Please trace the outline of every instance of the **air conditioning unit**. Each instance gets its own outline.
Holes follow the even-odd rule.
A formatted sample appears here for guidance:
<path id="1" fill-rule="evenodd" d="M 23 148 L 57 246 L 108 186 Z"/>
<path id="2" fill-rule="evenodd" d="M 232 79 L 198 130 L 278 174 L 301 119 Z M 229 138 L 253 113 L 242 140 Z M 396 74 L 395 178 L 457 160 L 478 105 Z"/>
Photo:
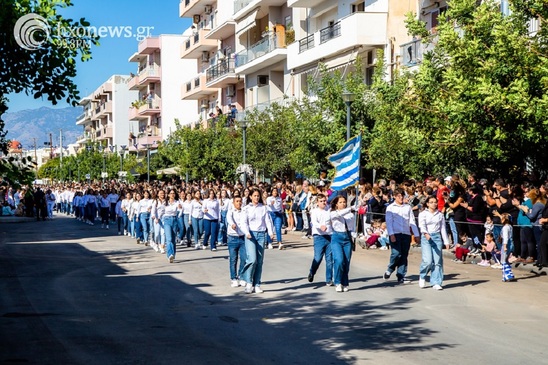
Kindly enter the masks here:
<path id="1" fill-rule="evenodd" d="M 211 14 L 212 12 L 212 6 L 210 5 L 206 5 L 205 8 L 204 12 L 206 13 L 204 14 Z"/>
<path id="2" fill-rule="evenodd" d="M 226 95 L 227 97 L 231 97 L 235 96 L 236 92 L 236 88 L 235 85 L 228 85 L 226 89 Z"/>
<path id="3" fill-rule="evenodd" d="M 202 62 L 209 62 L 209 52 L 207 51 L 203 51 L 202 54 Z"/>
<path id="4" fill-rule="evenodd" d="M 268 76 L 266 75 L 258 75 L 257 78 L 257 86 L 263 86 L 268 85 Z"/>

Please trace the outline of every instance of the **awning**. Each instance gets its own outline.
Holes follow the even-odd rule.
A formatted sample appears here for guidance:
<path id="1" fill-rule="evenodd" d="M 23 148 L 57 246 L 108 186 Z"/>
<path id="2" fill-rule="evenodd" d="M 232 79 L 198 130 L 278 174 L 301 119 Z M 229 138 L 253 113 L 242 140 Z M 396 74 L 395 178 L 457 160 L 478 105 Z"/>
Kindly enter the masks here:
<path id="1" fill-rule="evenodd" d="M 256 20 L 257 14 L 261 8 L 257 8 L 252 11 L 241 21 L 237 23 L 235 29 L 236 33 L 236 37 L 256 26 Z"/>
<path id="2" fill-rule="evenodd" d="M 179 168 L 177 167 L 169 167 L 171 168 L 160 169 L 162 170 L 157 170 L 156 174 L 159 175 L 178 175 L 179 173 Z"/>

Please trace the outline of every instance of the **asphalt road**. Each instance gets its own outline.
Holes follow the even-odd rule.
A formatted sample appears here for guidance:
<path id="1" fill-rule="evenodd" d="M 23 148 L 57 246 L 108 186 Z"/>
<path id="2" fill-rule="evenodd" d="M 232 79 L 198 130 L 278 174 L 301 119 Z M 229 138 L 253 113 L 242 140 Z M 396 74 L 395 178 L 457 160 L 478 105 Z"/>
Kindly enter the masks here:
<path id="1" fill-rule="evenodd" d="M 270 250 L 266 252 L 263 279 L 264 294 L 245 295 L 242 288 L 231 288 L 228 271 L 228 253 L 224 247 L 215 252 L 180 249 L 173 265 L 165 257 L 112 230 L 103 230 L 97 225 L 92 227 L 68 218 L 57 217 L 53 222 L 0 223 L 0 364 L 379 364 L 496 364 L 547 363 L 546 329 L 548 325 L 548 278 L 529 270 L 515 270 L 518 282 L 502 283 L 500 270 L 445 262 L 445 290 L 438 292 L 428 288 L 418 289 L 419 250 L 411 252 L 409 276 L 416 281 L 408 285 L 397 285 L 394 278 L 385 282 L 381 277 L 388 261 L 389 251 L 357 249 L 352 258 L 350 292 L 336 293 L 334 287 L 325 287 L 323 263 L 313 284 L 305 280 L 312 257 L 312 243 L 293 232 L 283 237 L 291 247 L 284 251 Z"/>

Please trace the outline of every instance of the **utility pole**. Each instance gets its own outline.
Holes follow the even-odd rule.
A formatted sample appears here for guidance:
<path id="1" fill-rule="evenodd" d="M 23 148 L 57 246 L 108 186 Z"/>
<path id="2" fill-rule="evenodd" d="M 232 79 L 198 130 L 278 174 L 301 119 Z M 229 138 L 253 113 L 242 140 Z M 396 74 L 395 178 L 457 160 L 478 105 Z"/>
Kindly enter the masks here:
<path id="1" fill-rule="evenodd" d="M 62 133 L 62 129 L 60 129 L 60 144 L 59 142 L 60 148 L 60 163 L 62 167 L 63 155 L 63 150 Z"/>
<path id="2" fill-rule="evenodd" d="M 52 133 L 49 133 L 49 137 L 50 141 L 49 140 L 50 146 L 50 159 L 53 159 L 53 150 L 52 137 Z"/>
<path id="3" fill-rule="evenodd" d="M 36 175 L 37 177 L 38 169 L 37 152 L 36 138 L 33 138 L 34 144 L 34 153 L 35 163 Z"/>

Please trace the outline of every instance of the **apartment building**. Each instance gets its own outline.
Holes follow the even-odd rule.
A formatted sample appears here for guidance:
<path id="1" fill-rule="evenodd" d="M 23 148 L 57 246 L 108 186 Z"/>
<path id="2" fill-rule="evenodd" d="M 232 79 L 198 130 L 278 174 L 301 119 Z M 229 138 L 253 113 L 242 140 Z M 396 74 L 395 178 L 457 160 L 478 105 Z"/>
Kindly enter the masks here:
<path id="1" fill-rule="evenodd" d="M 131 100 L 137 97 L 137 92 L 128 89 L 127 82 L 131 76 L 128 75 L 113 75 L 96 89 L 93 93 L 81 99 L 79 103 L 84 108 L 84 112 L 77 117 L 76 124 L 83 126 L 83 134 L 77 138 L 77 144 L 82 147 L 89 143 L 98 143 L 104 146 L 122 145 L 127 144 L 130 129 L 128 105 L 131 103 Z"/>
<path id="2" fill-rule="evenodd" d="M 236 22 L 234 18 L 234 2 L 221 0 L 217 1 L 207 0 L 184 0 L 180 2 L 179 15 L 185 18 L 192 18 L 193 25 L 184 32 L 186 38 L 181 46 L 180 55 L 181 59 L 196 60 L 195 73 L 183 81 L 180 92 L 181 100 L 196 100 L 197 104 L 193 115 L 195 119 L 190 122 L 195 125 L 201 124 L 205 126 L 212 113 L 217 114 L 216 108 L 219 107 L 223 113 L 229 113 L 231 103 L 236 105 L 239 110 L 244 106 L 243 75 L 236 74 L 236 60 L 235 56 L 236 46 Z"/>
<path id="3" fill-rule="evenodd" d="M 161 35 L 157 37 L 147 37 L 139 43 L 137 51 L 129 58 L 129 62 L 133 62 L 137 64 L 136 74 L 132 74 L 127 84 L 129 90 L 135 92 L 135 98 L 127 103 L 126 107 L 129 111 L 129 118 L 133 123 L 130 128 L 126 143 L 130 146 L 130 150 L 143 150 L 155 147 L 159 141 L 167 139 L 170 133 L 175 130 L 175 118 L 183 124 L 188 123 L 188 116 L 194 113 L 197 102 L 190 100 L 182 100 L 179 96 L 180 80 L 178 75 L 192 75 L 197 61 L 189 59 L 181 59 L 179 55 L 179 49 L 185 38 L 183 35 Z"/>
<path id="4" fill-rule="evenodd" d="M 308 77 L 319 77 L 318 64 L 323 62 L 329 70 L 340 69 L 343 75 L 354 69 L 357 56 L 362 58 L 364 82 L 371 83 L 378 48 L 383 50 L 389 78 L 401 62 L 407 49 L 401 46 L 414 41 L 407 33 L 404 22 L 405 14 L 410 11 L 417 13 L 427 0 L 407 0 L 403 1 L 383 0 L 237 0 L 233 1 L 197 0 L 180 0 L 179 16 L 192 19 L 193 25 L 185 33 L 186 38 L 181 47 L 181 58 L 197 60 L 196 73 L 184 81 L 181 90 L 181 100 L 197 100 L 195 114 L 196 122 L 205 121 L 218 105 L 224 112 L 228 112 L 230 104 L 236 104 L 238 110 L 253 108 L 263 109 L 275 102 L 282 103 L 304 96 L 308 91 Z"/>

